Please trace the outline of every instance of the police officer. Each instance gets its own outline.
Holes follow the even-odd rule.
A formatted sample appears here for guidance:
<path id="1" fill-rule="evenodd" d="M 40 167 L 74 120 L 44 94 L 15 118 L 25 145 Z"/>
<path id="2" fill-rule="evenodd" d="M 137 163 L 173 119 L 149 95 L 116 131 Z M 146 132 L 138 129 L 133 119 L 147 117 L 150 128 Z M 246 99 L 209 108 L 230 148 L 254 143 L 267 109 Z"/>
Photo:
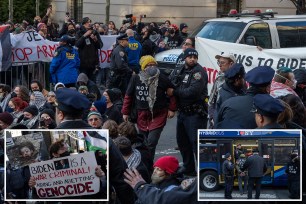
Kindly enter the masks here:
<path id="1" fill-rule="evenodd" d="M 169 88 L 166 93 L 170 96 L 175 95 L 178 101 L 178 114 L 176 131 L 177 133 L 177 143 L 183 158 L 184 167 L 178 172 L 192 175 L 196 174 L 195 163 L 195 155 L 197 155 L 197 130 L 206 128 L 207 118 L 207 106 L 205 100 L 207 97 L 207 89 L 208 77 L 206 72 L 201 65 L 197 63 L 198 59 L 198 53 L 195 49 L 187 48 L 184 53 L 185 64 L 181 66 L 184 66 L 177 78 L 178 83 L 175 89 Z"/>
<path id="2" fill-rule="evenodd" d="M 55 84 L 59 82 L 63 83 L 66 87 L 73 87 L 75 84 L 77 80 L 78 74 L 78 70 L 80 66 L 80 62 L 79 55 L 76 49 L 72 47 L 70 43 L 70 39 L 67 35 L 63 35 L 60 40 L 59 45 L 60 45 L 56 50 L 54 57 L 51 62 L 49 71 L 50 71 L 51 78 L 51 82 Z"/>
<path id="3" fill-rule="evenodd" d="M 117 88 L 121 90 L 122 94 L 125 95 L 125 94 L 129 80 L 128 76 L 130 76 L 131 72 L 132 72 L 128 65 L 128 59 L 125 50 L 128 46 L 128 38 L 127 34 L 124 34 L 116 38 L 119 44 L 116 47 L 112 52 L 111 56 L 110 71 L 109 81 L 107 86 L 109 89 L 113 88 Z"/>
<path id="4" fill-rule="evenodd" d="M 128 65 L 131 70 L 137 74 L 139 73 L 140 69 L 139 62 L 141 54 L 142 46 L 135 38 L 134 35 L 134 31 L 131 29 L 127 29 L 126 33 L 128 37 L 128 47 L 126 48 L 128 59 Z"/>
<path id="5" fill-rule="evenodd" d="M 280 99 L 276 99 L 271 96 L 272 95 L 266 94 L 258 94 L 254 96 L 254 105 L 252 110 L 250 111 L 255 113 L 255 120 L 258 128 L 261 129 L 284 129 L 281 125 L 277 123 L 277 119 L 280 113 L 282 113 L 285 109 L 284 105 L 280 102 Z"/>
<path id="6" fill-rule="evenodd" d="M 225 185 L 225 198 L 228 199 L 232 199 L 232 193 L 234 182 L 234 167 L 235 167 L 233 163 L 231 162 L 231 158 L 232 158 L 230 153 L 227 153 L 225 156 L 225 160 L 222 165 L 222 170 L 224 175 Z"/>
<path id="7" fill-rule="evenodd" d="M 75 90 L 67 88 L 61 88 L 56 91 L 56 96 L 58 104 L 56 111 L 57 122 L 58 124 L 57 129 L 92 129 L 92 127 L 82 120 L 83 112 L 90 108 L 91 104 L 85 95 L 82 94 Z M 121 203 L 125 203 L 130 204 L 134 203 L 134 198 L 133 189 L 126 184 L 123 180 L 123 175 L 124 171 L 128 168 L 126 163 L 117 147 L 113 144 L 112 140 L 109 140 L 109 169 L 111 169 L 109 174 L 109 178 L 110 182 L 115 189 L 116 190 L 116 194 Z"/>
<path id="8" fill-rule="evenodd" d="M 243 64 L 235 63 L 226 71 L 224 75 L 225 77 L 225 83 L 222 84 L 219 90 L 219 93 L 217 97 L 216 108 L 215 113 L 217 116 L 217 113 L 223 102 L 224 102 L 228 99 L 235 96 L 245 95 L 244 88 L 245 80 L 244 82 L 245 70 Z"/>
<path id="9" fill-rule="evenodd" d="M 298 150 L 293 150 L 290 157 L 290 161 L 288 163 L 286 167 L 286 172 L 288 175 L 288 186 L 290 195 L 288 196 L 292 199 L 299 199 L 300 197 L 300 159 L 298 155 Z"/>
<path id="10" fill-rule="evenodd" d="M 233 97 L 224 102 L 221 106 L 216 118 L 215 127 L 219 129 L 219 124 L 222 124 L 222 121 L 226 120 L 228 121 L 230 120 L 240 125 L 240 128 L 247 129 L 253 129 L 257 127 L 255 120 L 254 112 L 250 112 L 253 106 L 253 97 L 257 94 L 268 94 L 270 91 L 270 85 L 272 80 L 274 76 L 275 71 L 271 67 L 267 66 L 260 66 L 254 68 L 248 72 L 245 76 L 245 80 L 249 82 L 250 85 L 247 91 L 247 94 L 243 96 L 239 96 Z"/>
<path id="11" fill-rule="evenodd" d="M 252 193 L 254 185 L 255 183 L 256 187 L 256 191 L 255 198 L 258 199 L 259 199 L 260 195 L 261 184 L 262 178 L 264 174 L 267 170 L 267 167 L 263 157 L 259 156 L 259 152 L 257 148 L 255 148 L 252 150 L 253 154 L 252 156 L 248 157 L 241 170 L 242 171 L 248 170 L 248 177 L 249 175 L 248 184 L 248 199 L 251 199 L 252 197 Z"/>

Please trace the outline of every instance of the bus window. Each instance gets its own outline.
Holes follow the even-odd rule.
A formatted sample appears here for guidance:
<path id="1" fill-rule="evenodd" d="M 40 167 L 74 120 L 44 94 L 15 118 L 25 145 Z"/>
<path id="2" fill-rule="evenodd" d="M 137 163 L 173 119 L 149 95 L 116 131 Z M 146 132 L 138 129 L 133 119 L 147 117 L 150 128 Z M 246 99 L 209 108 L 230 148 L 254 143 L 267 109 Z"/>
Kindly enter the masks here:
<path id="1" fill-rule="evenodd" d="M 200 161 L 207 162 L 217 162 L 217 148 L 212 146 L 210 147 L 201 147 L 200 150 Z"/>
<path id="2" fill-rule="evenodd" d="M 290 158 L 290 154 L 292 150 L 294 150 L 296 146 L 296 142 L 295 139 L 285 140 L 287 139 L 284 139 L 280 140 L 275 140 L 274 143 L 275 164 L 278 165 L 286 165 L 288 162 Z"/>

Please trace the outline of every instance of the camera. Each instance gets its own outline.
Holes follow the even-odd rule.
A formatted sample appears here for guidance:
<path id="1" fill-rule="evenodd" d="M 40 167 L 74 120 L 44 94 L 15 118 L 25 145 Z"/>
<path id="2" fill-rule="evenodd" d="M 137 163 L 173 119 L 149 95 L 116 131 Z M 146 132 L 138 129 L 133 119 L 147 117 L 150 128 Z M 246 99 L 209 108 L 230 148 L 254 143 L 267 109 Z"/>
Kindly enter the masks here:
<path id="1" fill-rule="evenodd" d="M 132 23 L 132 20 L 133 14 L 127 14 L 129 15 L 125 15 L 126 20 L 125 18 L 122 22 L 122 24 L 131 23 Z"/>

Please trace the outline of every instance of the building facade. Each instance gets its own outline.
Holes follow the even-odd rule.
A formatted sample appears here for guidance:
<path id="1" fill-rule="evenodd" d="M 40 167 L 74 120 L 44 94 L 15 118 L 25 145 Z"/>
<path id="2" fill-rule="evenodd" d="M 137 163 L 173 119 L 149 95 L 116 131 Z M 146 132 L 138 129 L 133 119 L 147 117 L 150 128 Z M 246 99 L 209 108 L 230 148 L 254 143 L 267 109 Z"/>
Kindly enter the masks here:
<path id="1" fill-rule="evenodd" d="M 138 20 L 140 15 L 147 15 L 143 22 L 164 22 L 165 20 L 169 20 L 173 23 L 178 25 L 183 22 L 188 24 L 191 30 L 206 19 L 215 18 L 227 13 L 232 9 L 236 9 L 241 12 L 243 10 L 248 10 L 251 12 L 258 8 L 264 11 L 271 8 L 276 12 L 283 15 L 296 13 L 296 9 L 290 1 L 286 0 L 281 1 L 277 0 L 207 0 L 153 0 L 110 0 L 110 15 L 109 19 L 115 22 L 117 27 L 120 27 L 122 22 L 127 14 L 133 14 Z M 53 16 L 54 20 L 60 23 L 64 22 L 65 13 L 69 12 L 72 18 L 74 18 L 76 22 L 80 22 L 83 17 L 90 17 L 95 22 L 101 22 L 105 23 L 106 9 L 106 0 L 52 0 L 54 11 Z"/>

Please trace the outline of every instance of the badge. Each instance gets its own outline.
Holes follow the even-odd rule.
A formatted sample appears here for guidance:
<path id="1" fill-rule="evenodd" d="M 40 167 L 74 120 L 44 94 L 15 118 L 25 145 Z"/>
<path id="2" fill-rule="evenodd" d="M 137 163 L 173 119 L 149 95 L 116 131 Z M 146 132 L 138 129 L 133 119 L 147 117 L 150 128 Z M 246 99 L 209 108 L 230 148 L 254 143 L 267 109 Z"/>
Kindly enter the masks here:
<path id="1" fill-rule="evenodd" d="M 189 78 L 189 74 L 186 74 L 183 80 L 183 83 L 187 83 Z"/>
<path id="2" fill-rule="evenodd" d="M 85 39 L 86 45 L 90 45 L 91 43 L 89 38 L 87 38 Z"/>
<path id="3" fill-rule="evenodd" d="M 120 51 L 119 54 L 122 58 L 125 54 L 123 51 Z"/>
<path id="4" fill-rule="evenodd" d="M 193 76 L 195 80 L 200 80 L 201 79 L 201 75 L 200 72 L 198 72 L 193 75 Z"/>

